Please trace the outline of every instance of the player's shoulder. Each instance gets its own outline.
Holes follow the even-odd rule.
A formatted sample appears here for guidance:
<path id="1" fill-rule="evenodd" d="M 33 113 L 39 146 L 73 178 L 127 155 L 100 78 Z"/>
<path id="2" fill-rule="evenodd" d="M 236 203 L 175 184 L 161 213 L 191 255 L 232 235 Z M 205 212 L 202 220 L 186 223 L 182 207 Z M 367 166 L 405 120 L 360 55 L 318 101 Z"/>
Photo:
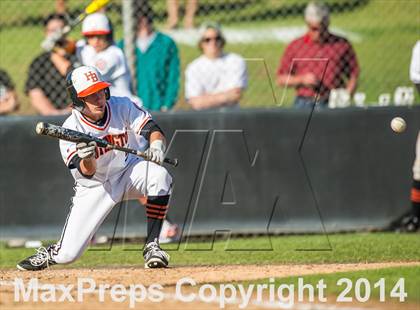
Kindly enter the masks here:
<path id="1" fill-rule="evenodd" d="M 115 55 L 113 56 L 124 57 L 124 53 L 122 49 L 116 45 L 114 44 L 113 44 L 109 46 L 104 52 L 111 54 Z"/>
<path id="2" fill-rule="evenodd" d="M 121 96 L 113 96 L 112 93 L 109 99 L 108 98 L 108 102 L 111 106 L 116 105 L 114 106 L 125 105 L 130 104 L 132 102 L 130 98 L 129 97 Z"/>
<path id="3" fill-rule="evenodd" d="M 133 101 L 127 97 L 117 97 L 111 96 L 108 102 L 111 109 L 111 115 L 115 118 L 123 120 L 131 117 L 136 114 L 136 117 L 141 116 L 145 118 L 150 117 L 150 113 L 144 108 L 140 106 Z"/>
<path id="4" fill-rule="evenodd" d="M 134 108 L 138 109 L 142 111 L 145 111 L 145 109 L 134 102 L 128 97 L 113 96 L 112 95 L 108 101 L 111 110 L 128 110 Z"/>
<path id="5" fill-rule="evenodd" d="M 76 113 L 80 113 L 73 109 L 71 114 L 66 118 L 62 125 L 62 127 L 70 129 L 76 129 L 77 127 L 77 120 Z"/>
<path id="6" fill-rule="evenodd" d="M 125 58 L 123 50 L 114 44 L 112 45 L 111 45 L 103 51 L 99 53 L 98 52 L 98 56 L 104 59 L 105 59 L 109 66 L 117 66 L 122 64 L 125 63 Z"/>

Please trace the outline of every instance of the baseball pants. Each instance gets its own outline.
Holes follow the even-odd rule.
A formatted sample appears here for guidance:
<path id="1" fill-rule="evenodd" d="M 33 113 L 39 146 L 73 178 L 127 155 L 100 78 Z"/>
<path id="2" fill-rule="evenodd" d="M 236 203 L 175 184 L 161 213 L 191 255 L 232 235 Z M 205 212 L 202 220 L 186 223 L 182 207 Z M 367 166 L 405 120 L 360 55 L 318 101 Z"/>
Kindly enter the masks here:
<path id="1" fill-rule="evenodd" d="M 152 162 L 141 160 L 137 160 L 128 164 L 126 168 L 120 175 L 109 180 L 103 184 L 93 187 L 75 186 L 75 194 L 72 198 L 72 205 L 64 226 L 60 240 L 56 244 L 52 246 L 52 258 L 59 264 L 71 263 L 81 256 L 95 233 L 106 217 L 115 205 L 121 201 L 144 198 L 148 196 L 163 196 L 171 194 L 172 177 L 165 168 Z"/>

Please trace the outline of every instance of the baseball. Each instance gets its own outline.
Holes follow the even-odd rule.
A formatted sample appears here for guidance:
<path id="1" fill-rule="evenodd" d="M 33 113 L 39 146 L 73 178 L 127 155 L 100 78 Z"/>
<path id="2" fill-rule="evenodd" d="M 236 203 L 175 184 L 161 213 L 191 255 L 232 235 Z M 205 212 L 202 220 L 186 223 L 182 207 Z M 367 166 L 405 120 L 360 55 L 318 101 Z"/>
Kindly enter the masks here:
<path id="1" fill-rule="evenodd" d="M 44 129 L 44 123 L 42 122 L 38 122 L 36 126 L 36 133 L 40 135 L 40 133 L 41 135 Z"/>
<path id="2" fill-rule="evenodd" d="M 406 127 L 406 123 L 404 119 L 400 117 L 397 117 L 393 118 L 390 124 L 391 127 L 393 131 L 397 133 L 401 133 L 405 131 Z"/>

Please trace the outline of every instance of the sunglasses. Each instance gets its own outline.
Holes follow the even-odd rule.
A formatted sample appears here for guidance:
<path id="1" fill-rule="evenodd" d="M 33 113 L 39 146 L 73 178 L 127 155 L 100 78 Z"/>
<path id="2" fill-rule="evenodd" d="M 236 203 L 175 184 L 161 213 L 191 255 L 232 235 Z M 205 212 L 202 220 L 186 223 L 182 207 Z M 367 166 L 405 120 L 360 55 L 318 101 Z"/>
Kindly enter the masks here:
<path id="1" fill-rule="evenodd" d="M 204 38 L 203 37 L 202 42 L 207 43 L 212 42 L 210 41 L 220 42 L 222 41 L 222 37 L 218 36 L 214 37 L 210 37 Z"/>

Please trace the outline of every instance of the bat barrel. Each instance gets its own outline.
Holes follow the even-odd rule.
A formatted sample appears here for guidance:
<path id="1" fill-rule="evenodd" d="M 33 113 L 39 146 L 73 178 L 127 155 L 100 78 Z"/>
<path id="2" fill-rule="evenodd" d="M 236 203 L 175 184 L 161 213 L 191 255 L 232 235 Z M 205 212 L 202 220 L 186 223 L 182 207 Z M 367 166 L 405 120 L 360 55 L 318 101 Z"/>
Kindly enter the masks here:
<path id="1" fill-rule="evenodd" d="M 39 135 L 45 134 L 46 130 L 48 124 L 44 122 L 38 122 L 35 129 L 36 133 Z"/>
<path id="2" fill-rule="evenodd" d="M 166 158 L 165 157 L 164 162 L 173 166 L 176 167 L 178 166 L 178 162 L 179 163 L 177 158 L 172 159 L 168 158 Z"/>

